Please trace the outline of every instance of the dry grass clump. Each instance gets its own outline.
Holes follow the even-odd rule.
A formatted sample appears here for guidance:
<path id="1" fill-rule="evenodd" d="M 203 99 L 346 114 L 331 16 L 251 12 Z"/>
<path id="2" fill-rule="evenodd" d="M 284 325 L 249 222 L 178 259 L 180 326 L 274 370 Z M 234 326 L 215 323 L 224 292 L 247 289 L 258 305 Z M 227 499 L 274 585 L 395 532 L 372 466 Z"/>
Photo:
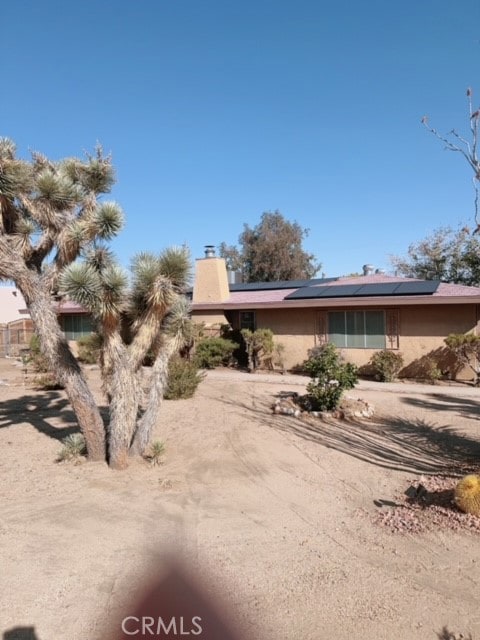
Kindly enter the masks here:
<path id="1" fill-rule="evenodd" d="M 69 461 L 79 462 L 87 454 L 85 439 L 81 433 L 74 433 L 63 439 L 63 447 L 60 451 L 57 457 L 57 462 L 71 462 Z"/>

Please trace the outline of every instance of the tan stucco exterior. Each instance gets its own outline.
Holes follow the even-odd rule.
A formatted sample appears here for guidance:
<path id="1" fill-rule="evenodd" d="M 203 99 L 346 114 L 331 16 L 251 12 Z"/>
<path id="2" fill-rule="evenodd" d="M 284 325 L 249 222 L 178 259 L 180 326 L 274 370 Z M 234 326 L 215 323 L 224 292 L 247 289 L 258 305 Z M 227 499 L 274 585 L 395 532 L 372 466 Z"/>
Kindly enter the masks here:
<path id="1" fill-rule="evenodd" d="M 404 359 L 405 367 L 410 366 L 414 374 L 413 363 L 417 363 L 428 355 L 445 349 L 444 338 L 451 333 L 478 332 L 477 305 L 462 304 L 458 305 L 407 306 L 399 308 L 398 347 L 396 351 L 401 352 Z M 284 345 L 284 364 L 287 369 L 291 369 L 305 360 L 309 349 L 321 343 L 321 338 L 318 334 L 318 309 L 308 309 L 260 309 L 256 311 L 257 327 L 272 329 L 277 340 Z M 341 349 L 345 358 L 358 366 L 366 365 L 376 349 Z M 470 372 L 464 372 L 464 376 L 470 377 Z M 329 312 L 323 308 L 322 313 Z"/>
<path id="2" fill-rule="evenodd" d="M 195 269 L 195 279 L 192 300 L 193 304 L 202 303 L 206 303 L 225 302 L 230 296 L 225 260 L 221 258 L 212 257 L 208 258 L 197 259 Z"/>

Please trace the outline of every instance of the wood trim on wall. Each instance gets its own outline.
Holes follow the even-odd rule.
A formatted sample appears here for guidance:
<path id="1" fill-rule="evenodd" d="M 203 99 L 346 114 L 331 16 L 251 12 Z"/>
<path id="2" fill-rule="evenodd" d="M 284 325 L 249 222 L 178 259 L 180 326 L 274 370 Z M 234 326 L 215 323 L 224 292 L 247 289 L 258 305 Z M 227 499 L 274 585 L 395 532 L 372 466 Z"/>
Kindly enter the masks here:
<path id="1" fill-rule="evenodd" d="M 399 349 L 400 320 L 400 314 L 399 309 L 387 309 L 385 312 L 385 317 L 386 349 L 393 350 Z"/>

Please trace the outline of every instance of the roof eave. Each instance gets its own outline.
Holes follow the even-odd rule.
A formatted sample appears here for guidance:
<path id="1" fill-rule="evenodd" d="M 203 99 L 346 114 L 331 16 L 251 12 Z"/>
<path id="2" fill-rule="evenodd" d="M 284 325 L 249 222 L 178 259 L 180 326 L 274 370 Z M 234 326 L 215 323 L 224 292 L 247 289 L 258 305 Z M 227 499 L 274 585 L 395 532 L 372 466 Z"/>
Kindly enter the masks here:
<path id="1" fill-rule="evenodd" d="M 480 296 L 442 296 L 438 295 L 420 296 L 413 296 L 371 297 L 308 299 L 284 300 L 269 302 L 250 302 L 234 303 L 230 302 L 216 303 L 197 303 L 192 305 L 192 311 L 259 309 L 281 309 L 340 307 L 390 306 L 435 305 L 470 304 L 480 304 Z"/>

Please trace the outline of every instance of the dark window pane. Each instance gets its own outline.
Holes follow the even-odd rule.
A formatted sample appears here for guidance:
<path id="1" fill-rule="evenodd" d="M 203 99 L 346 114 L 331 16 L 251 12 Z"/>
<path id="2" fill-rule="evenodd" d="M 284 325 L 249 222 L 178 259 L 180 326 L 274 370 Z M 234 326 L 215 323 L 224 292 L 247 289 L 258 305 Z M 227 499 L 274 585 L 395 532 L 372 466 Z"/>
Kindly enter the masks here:
<path id="1" fill-rule="evenodd" d="M 366 325 L 365 346 L 368 348 L 378 348 L 382 349 L 385 348 L 385 315 L 383 310 L 376 310 L 374 311 L 366 311 L 365 314 Z"/>
<path id="2" fill-rule="evenodd" d="M 343 348 L 347 346 L 346 339 L 345 312 L 330 312 L 328 315 L 328 340 L 340 348 Z"/>
<path id="3" fill-rule="evenodd" d="M 256 327 L 255 324 L 255 311 L 240 311 L 240 329 L 248 329 L 254 332 Z"/>

